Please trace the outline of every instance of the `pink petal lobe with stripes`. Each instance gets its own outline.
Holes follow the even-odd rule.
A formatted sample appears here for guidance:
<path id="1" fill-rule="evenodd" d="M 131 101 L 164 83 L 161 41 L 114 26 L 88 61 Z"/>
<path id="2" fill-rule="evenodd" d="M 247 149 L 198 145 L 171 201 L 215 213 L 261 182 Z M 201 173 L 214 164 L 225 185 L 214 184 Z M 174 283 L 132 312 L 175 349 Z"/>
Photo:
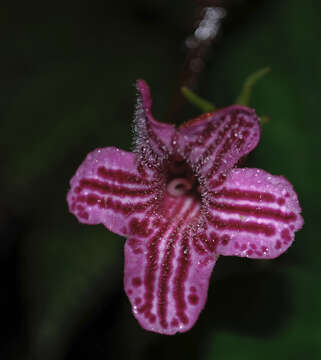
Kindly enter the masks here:
<path id="1" fill-rule="evenodd" d="M 200 178 L 205 178 L 207 188 L 212 188 L 220 185 L 224 180 L 229 170 L 235 166 L 240 159 L 256 147 L 259 141 L 260 135 L 260 127 L 257 115 L 254 110 L 243 106 L 234 105 L 215 112 L 205 114 L 191 121 L 184 124 L 179 129 L 179 148 L 182 155 L 189 163 Z"/>
<path id="2" fill-rule="evenodd" d="M 164 213 L 149 217 L 148 236 L 132 235 L 127 239 L 125 247 L 125 276 L 124 280 L 125 290 L 131 302 L 133 313 L 143 328 L 147 330 L 170 335 L 188 330 L 193 326 L 205 304 L 210 276 L 217 257 L 215 254 L 200 253 L 194 248 L 193 237 L 199 217 L 200 207 L 199 202 L 191 197 L 180 197 L 174 198 L 168 195 L 164 202 Z"/>
<path id="3" fill-rule="evenodd" d="M 223 255 L 232 255 L 253 258 L 275 258 L 287 250 L 294 240 L 294 233 L 302 227 L 303 220 L 300 214 L 301 210 L 297 196 L 291 184 L 283 176 L 274 176 L 262 170 L 246 168 L 242 169 L 233 169 L 222 186 L 211 192 L 207 217 L 209 227 L 207 231 L 215 233 L 218 239 L 216 253 Z"/>
<path id="4" fill-rule="evenodd" d="M 134 141 L 134 150 L 138 155 L 141 163 L 148 166 L 158 166 L 172 154 L 173 150 L 173 141 L 175 142 L 176 133 L 175 126 L 159 122 L 154 119 L 151 112 L 151 108 L 152 102 L 149 88 L 145 81 L 139 79 L 137 82 L 138 97 L 134 125 L 134 132 L 135 136 Z"/>
<path id="5" fill-rule="evenodd" d="M 139 227 L 141 218 L 153 207 L 157 194 L 162 191 L 162 184 L 158 179 L 155 172 L 150 169 L 141 169 L 137 164 L 136 155 L 110 146 L 109 148 L 97 149 L 87 155 L 85 159 L 70 182 L 71 188 L 67 196 L 67 199 L 70 211 L 75 215 L 80 222 L 88 224 L 104 224 L 109 230 L 121 235 L 127 235 L 131 233 L 133 228 Z"/>

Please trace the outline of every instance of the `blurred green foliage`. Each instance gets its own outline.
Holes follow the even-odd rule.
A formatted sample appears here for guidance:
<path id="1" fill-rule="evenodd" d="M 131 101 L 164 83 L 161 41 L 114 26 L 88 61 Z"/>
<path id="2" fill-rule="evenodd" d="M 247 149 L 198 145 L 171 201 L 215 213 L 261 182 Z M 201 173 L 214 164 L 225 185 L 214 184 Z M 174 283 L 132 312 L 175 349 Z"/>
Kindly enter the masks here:
<path id="1" fill-rule="evenodd" d="M 135 98 L 134 82 L 138 78 L 145 78 L 153 89 L 155 117 L 164 120 L 177 85 L 178 73 L 184 58 L 183 40 L 190 30 L 194 2 L 162 0 L 127 0 L 121 2 L 87 1 L 56 3 L 31 2 L 0 4 L 1 43 L 0 98 L 2 167 L 0 212 L 1 222 L 1 296 L 0 359 L 163 359 L 173 358 L 217 360 L 287 359 L 295 360 L 307 356 L 312 360 L 321 358 L 320 255 L 321 251 L 320 230 L 320 117 L 321 49 L 319 45 L 321 2 L 313 0 L 305 3 L 298 0 L 235 1 L 236 10 L 225 28 L 224 35 L 211 52 L 197 92 L 220 107 L 233 103 L 245 78 L 259 68 L 269 66 L 272 70 L 253 90 L 251 105 L 260 114 L 267 114 L 271 120 L 264 126 L 260 145 L 248 159 L 248 166 L 262 168 L 274 174 L 283 174 L 294 184 L 302 204 L 305 226 L 288 252 L 278 259 L 268 262 L 221 257 L 214 271 L 207 304 L 196 325 L 189 333 L 170 337 L 144 332 L 133 317 L 122 284 L 124 239 L 110 233 L 101 226 L 93 227 L 81 225 L 68 212 L 65 199 L 69 180 L 86 154 L 94 148 L 113 145 L 128 150 L 131 145 L 131 122 Z M 195 110 L 191 107 L 184 110 L 191 118 Z"/>

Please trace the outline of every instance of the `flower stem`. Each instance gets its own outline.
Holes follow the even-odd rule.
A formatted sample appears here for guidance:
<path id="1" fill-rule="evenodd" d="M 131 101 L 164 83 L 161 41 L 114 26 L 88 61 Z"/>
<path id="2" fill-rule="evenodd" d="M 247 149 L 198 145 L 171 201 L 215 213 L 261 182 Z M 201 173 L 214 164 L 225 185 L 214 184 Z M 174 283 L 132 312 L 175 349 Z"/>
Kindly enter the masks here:
<path id="1" fill-rule="evenodd" d="M 216 39 L 221 27 L 221 21 L 226 15 L 226 9 L 222 5 L 223 0 L 198 0 L 199 4 L 196 11 L 196 20 L 192 35 L 188 36 L 185 41 L 185 45 L 187 49 L 187 55 L 180 74 L 179 81 L 179 86 L 170 109 L 168 117 L 168 122 L 179 124 L 181 111 L 186 101 L 185 96 L 187 95 L 182 93 L 181 89 L 184 88 L 191 90 L 195 89 L 199 79 L 200 75 L 204 68 L 207 54 L 211 45 Z"/>

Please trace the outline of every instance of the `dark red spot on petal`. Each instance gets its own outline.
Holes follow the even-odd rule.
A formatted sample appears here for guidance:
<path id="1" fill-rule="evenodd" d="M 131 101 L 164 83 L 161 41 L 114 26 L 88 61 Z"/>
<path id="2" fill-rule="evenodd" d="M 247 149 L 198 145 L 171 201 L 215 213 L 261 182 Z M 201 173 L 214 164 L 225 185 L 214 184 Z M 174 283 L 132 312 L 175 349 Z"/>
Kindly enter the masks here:
<path id="1" fill-rule="evenodd" d="M 250 247 L 254 250 L 256 250 L 257 246 L 256 248 L 256 244 L 252 243 L 251 242 Z"/>
<path id="2" fill-rule="evenodd" d="M 200 266 L 204 267 L 202 266 L 207 266 L 212 260 L 212 258 L 208 256 L 206 257 L 205 258 L 201 260 L 200 265 Z"/>
<path id="3" fill-rule="evenodd" d="M 188 296 L 188 300 L 190 304 L 195 305 L 199 302 L 199 297 L 195 294 L 191 294 Z"/>
<path id="4" fill-rule="evenodd" d="M 184 312 L 179 311 L 178 314 L 179 317 L 183 324 L 186 324 L 184 325 L 188 324 L 189 320 Z"/>
<path id="5" fill-rule="evenodd" d="M 152 325 L 156 320 L 156 318 L 155 314 L 150 314 L 149 317 L 149 321 Z"/>
<path id="6" fill-rule="evenodd" d="M 281 241 L 279 240 L 277 240 L 275 247 L 275 249 L 280 249 L 282 244 L 281 245 Z"/>
<path id="7" fill-rule="evenodd" d="M 129 296 L 130 295 L 132 294 L 132 290 L 130 289 L 129 288 L 127 292 Z"/>
<path id="8" fill-rule="evenodd" d="M 140 313 L 144 313 L 146 311 L 147 307 L 148 306 L 144 305 L 140 307 L 136 310 Z"/>
<path id="9" fill-rule="evenodd" d="M 141 254 L 143 252 L 141 248 L 140 247 L 141 241 L 135 238 L 131 238 L 127 240 L 128 244 L 131 248 L 132 249 L 134 254 Z"/>
<path id="10" fill-rule="evenodd" d="M 283 229 L 281 233 L 281 236 L 282 238 L 286 243 L 291 241 L 291 237 L 288 229 Z"/>
<path id="11" fill-rule="evenodd" d="M 249 257 L 250 256 L 253 254 L 253 250 L 252 249 L 248 249 L 246 253 Z"/>
<path id="12" fill-rule="evenodd" d="M 146 310 L 144 315 L 146 319 L 147 318 L 148 319 L 150 315 L 151 314 L 149 310 Z"/>
<path id="13" fill-rule="evenodd" d="M 165 320 L 161 320 L 160 325 L 161 323 L 161 325 L 165 330 L 168 326 L 168 322 Z"/>
<path id="14" fill-rule="evenodd" d="M 247 249 L 247 248 L 246 244 L 242 244 L 241 247 L 242 252 L 243 251 Z"/>
<path id="15" fill-rule="evenodd" d="M 138 245 L 139 243 L 140 245 L 140 240 L 138 240 L 135 238 L 131 238 L 128 240 L 128 244 L 130 247 L 134 247 Z"/>
<path id="16" fill-rule="evenodd" d="M 190 289 L 191 292 L 196 292 L 196 287 L 195 286 L 191 286 Z"/>
<path id="17" fill-rule="evenodd" d="M 277 201 L 277 203 L 281 206 L 285 204 L 285 199 L 283 198 L 279 198 Z"/>
<path id="18" fill-rule="evenodd" d="M 223 246 L 225 246 L 229 243 L 230 239 L 230 236 L 229 236 L 225 234 L 224 234 L 221 239 L 221 242 Z"/>
<path id="19" fill-rule="evenodd" d="M 234 246 L 237 250 L 240 246 L 239 243 L 237 241 L 234 243 Z"/>
<path id="20" fill-rule="evenodd" d="M 178 327 L 179 323 L 177 319 L 175 317 L 173 320 L 172 318 L 171 325 L 173 327 Z"/>
<path id="21" fill-rule="evenodd" d="M 79 217 L 84 219 L 87 220 L 88 220 L 89 216 L 89 214 L 88 213 L 84 211 L 80 211 L 78 214 Z"/>
<path id="22" fill-rule="evenodd" d="M 135 297 L 134 303 L 135 301 L 135 305 L 139 305 L 141 303 L 142 299 L 138 297 L 136 299 Z"/>
<path id="23" fill-rule="evenodd" d="M 142 281 L 141 278 L 137 277 L 135 277 L 132 279 L 132 283 L 134 287 L 138 287 L 142 285 Z"/>

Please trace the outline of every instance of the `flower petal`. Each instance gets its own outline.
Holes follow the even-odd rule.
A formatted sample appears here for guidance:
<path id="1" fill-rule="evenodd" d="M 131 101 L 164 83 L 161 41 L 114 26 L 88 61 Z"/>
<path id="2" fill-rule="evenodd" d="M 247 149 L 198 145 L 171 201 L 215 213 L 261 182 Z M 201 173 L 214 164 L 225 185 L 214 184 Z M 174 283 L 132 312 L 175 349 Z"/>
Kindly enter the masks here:
<path id="1" fill-rule="evenodd" d="M 216 239 L 216 253 L 224 255 L 233 255 L 254 258 L 275 258 L 285 251 L 290 246 L 294 239 L 294 233 L 302 227 L 303 221 L 297 196 L 291 184 L 282 176 L 274 176 L 262 170 L 256 169 L 233 169 L 222 186 L 211 193 L 207 218 L 208 222 L 207 237 Z"/>
<path id="2" fill-rule="evenodd" d="M 206 114 L 185 124 L 179 128 L 179 148 L 182 156 L 187 159 L 198 176 L 206 179 L 206 188 L 212 188 L 218 186 L 224 181 L 227 172 L 245 155 L 258 145 L 260 134 L 260 127 L 257 115 L 254 110 L 243 106 L 235 105 L 220 110 L 216 112 Z"/>
<path id="3" fill-rule="evenodd" d="M 170 335 L 179 332 L 185 332 L 193 326 L 205 304 L 209 280 L 217 256 L 203 252 L 199 253 L 193 245 L 193 233 L 199 217 L 199 202 L 189 197 L 170 198 L 166 200 L 166 214 L 160 216 L 156 215 L 145 219 L 148 224 L 145 236 L 133 234 L 126 242 L 125 249 L 125 275 L 124 279 L 125 289 L 131 303 L 134 315 L 142 326 L 147 330 Z"/>
<path id="4" fill-rule="evenodd" d="M 146 212 L 152 208 L 158 193 L 163 191 L 161 183 L 156 176 L 154 171 L 150 169 L 142 169 L 137 166 L 136 158 L 135 154 L 123 151 L 113 147 L 97 149 L 87 155 L 85 159 L 70 182 L 71 188 L 67 196 L 70 211 L 77 217 L 80 222 L 88 224 L 103 224 L 110 230 L 121 235 L 126 235 L 130 233 L 129 224 L 134 214 L 136 219 L 143 217 Z"/>
<path id="5" fill-rule="evenodd" d="M 135 151 L 139 156 L 141 163 L 151 166 L 158 166 L 173 152 L 173 142 L 175 146 L 176 131 L 173 125 L 157 122 L 153 117 L 151 113 L 151 108 L 152 102 L 148 85 L 142 79 L 137 81 L 138 98 L 135 117 L 134 128 L 135 137 L 134 144 Z"/>

